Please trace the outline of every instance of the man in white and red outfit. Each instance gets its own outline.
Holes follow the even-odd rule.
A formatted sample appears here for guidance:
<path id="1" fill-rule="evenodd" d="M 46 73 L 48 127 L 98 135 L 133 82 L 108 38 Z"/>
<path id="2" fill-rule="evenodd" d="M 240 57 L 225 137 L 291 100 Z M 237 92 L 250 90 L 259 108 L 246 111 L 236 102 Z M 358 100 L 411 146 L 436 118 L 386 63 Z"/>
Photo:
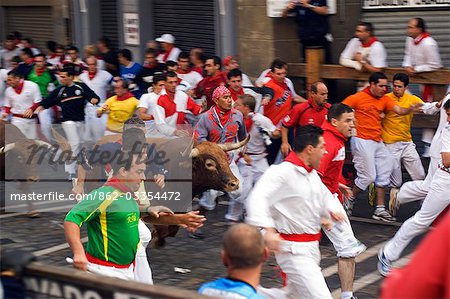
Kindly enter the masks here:
<path id="1" fill-rule="evenodd" d="M 271 66 L 270 77 L 269 81 L 264 84 L 264 86 L 272 89 L 274 94 L 272 100 L 264 99 L 261 104 L 264 106 L 264 115 L 270 119 L 275 126 L 279 127 L 283 118 L 288 114 L 292 107 L 293 95 L 287 83 L 286 77 L 287 73 L 287 64 L 282 61 L 274 61 Z M 269 164 L 274 163 L 279 151 L 281 144 L 281 140 L 274 140 L 268 148 L 268 157 L 267 157 Z"/>
<path id="2" fill-rule="evenodd" d="M 353 68 L 359 71 L 376 72 L 382 71 L 383 68 L 387 67 L 386 59 L 387 55 L 386 51 L 382 43 L 375 37 L 373 25 L 367 22 L 362 22 L 357 25 L 354 38 L 349 41 L 340 56 L 339 63 L 344 66 Z"/>
<path id="3" fill-rule="evenodd" d="M 37 133 L 36 129 L 37 125 L 36 117 L 33 113 L 35 109 L 39 106 L 42 99 L 39 87 L 36 83 L 30 81 L 24 80 L 23 75 L 16 70 L 13 70 L 8 73 L 7 81 L 8 87 L 5 92 L 5 104 L 3 116 L 4 120 L 12 113 L 12 118 L 11 123 L 20 129 L 27 139 L 37 139 Z"/>
<path id="4" fill-rule="evenodd" d="M 421 18 L 414 18 L 408 21 L 407 33 L 408 37 L 406 38 L 404 59 L 402 65 L 410 76 L 422 72 L 433 71 L 442 68 L 442 64 L 439 52 L 438 44 L 434 38 L 430 36 L 430 33 L 426 31 L 426 26 L 425 21 Z M 424 157 L 430 157 L 429 153 L 430 145 L 436 130 L 432 129 L 424 129 L 422 133 L 422 140 L 425 144 L 425 148 Z M 424 85 L 421 99 L 425 102 L 433 102 L 432 85 Z"/>
<path id="5" fill-rule="evenodd" d="M 187 52 L 181 52 L 178 57 L 178 66 L 177 71 L 178 77 L 187 82 L 193 90 L 196 86 L 197 86 L 199 82 L 203 80 L 203 76 L 197 72 L 192 70 L 190 66 L 190 54 Z"/>
<path id="6" fill-rule="evenodd" d="M 266 243 L 269 249 L 275 252 L 277 262 L 287 277 L 287 285 L 285 289 L 288 298 L 332 298 L 320 268 L 320 259 L 319 242 L 321 235 L 321 226 L 325 225 L 330 229 L 334 221 L 339 221 L 343 219 L 343 215 L 336 211 L 340 207 L 333 207 L 333 196 L 323 183 L 315 169 L 319 167 L 321 158 L 326 152 L 322 129 L 312 125 L 307 125 L 299 128 L 296 132 L 294 149 L 280 165 L 272 165 L 264 174 L 254 188 L 247 202 L 247 213 L 246 222 L 264 229 Z"/>
<path id="7" fill-rule="evenodd" d="M 221 85 L 225 86 L 227 83 L 227 78 L 225 72 L 222 71 L 222 62 L 220 57 L 216 56 L 212 56 L 207 59 L 204 66 L 206 74 L 202 81 L 200 81 L 195 89 L 195 94 L 196 98 L 206 97 L 206 100 L 208 109 L 215 104 L 212 98 L 213 93 L 216 88 Z"/>
<path id="8" fill-rule="evenodd" d="M 158 54 L 157 60 L 161 63 L 165 63 L 168 61 L 174 61 L 176 62 L 181 51 L 179 48 L 175 47 L 174 42 L 175 44 L 175 37 L 171 34 L 164 34 L 160 37 L 155 39 L 157 40 L 156 41 L 161 43 L 164 50 L 164 52 L 159 55 Z"/>
<path id="9" fill-rule="evenodd" d="M 244 120 L 241 112 L 232 108 L 232 100 L 230 91 L 224 86 L 219 86 L 214 91 L 212 98 L 215 104 L 206 112 L 202 115 L 194 130 L 194 135 L 198 142 L 207 141 L 220 144 L 231 143 L 244 140 L 247 136 Z M 238 220 L 242 213 L 244 207 L 242 202 L 236 201 L 242 191 L 242 184 L 239 184 L 239 188 L 235 191 L 229 192 L 230 200 L 230 204 L 225 218 L 233 221 Z M 215 205 L 215 198 L 219 195 L 219 191 L 213 190 L 205 191 L 200 199 L 201 212 L 214 209 Z M 229 156 L 230 169 L 238 180 L 243 181 L 235 161 L 239 157 L 237 152 L 228 152 Z M 192 237 L 199 237 L 197 234 Z"/>
<path id="10" fill-rule="evenodd" d="M 97 67 L 97 59 L 93 56 L 86 58 L 87 68 L 87 72 L 83 72 L 79 77 L 80 81 L 84 83 L 98 95 L 100 101 L 98 105 L 102 106 L 107 98 L 107 93 L 108 89 L 111 85 L 113 77 L 110 73 L 104 70 L 99 70 Z M 96 142 L 102 137 L 103 137 L 106 129 L 107 115 L 105 114 L 100 117 L 97 117 L 97 109 L 99 108 L 88 102 L 85 107 L 85 123 L 84 140 Z"/>
<path id="11" fill-rule="evenodd" d="M 321 82 L 316 82 L 311 85 L 311 95 L 307 102 L 295 105 L 289 112 L 283 120 L 281 129 L 282 135 L 282 140 L 281 151 L 284 156 L 287 156 L 291 148 L 288 141 L 288 129 L 311 124 L 315 125 L 320 127 L 326 118 L 328 110 L 331 104 L 327 103 L 328 97 L 328 90 L 325 84 Z"/>
<path id="12" fill-rule="evenodd" d="M 328 109 L 327 120 L 323 122 L 322 127 L 324 131 L 323 135 L 325 142 L 326 153 L 321 159 L 318 171 L 322 181 L 333 195 L 334 206 L 339 207 L 340 211 L 344 216 L 344 220 L 335 227 L 330 230 L 323 229 L 327 236 L 333 244 L 338 256 L 338 272 L 341 283 L 341 299 L 349 299 L 353 298 L 353 282 L 355 274 L 355 257 L 365 251 L 366 247 L 355 238 L 351 225 L 342 205 L 343 200 L 342 193 L 351 194 L 351 189 L 344 184 L 345 180 L 342 177 L 342 172 L 345 160 L 345 141 L 352 136 L 353 130 L 356 126 L 354 113 L 352 108 L 344 104 L 339 103 L 332 106 Z"/>
<path id="13" fill-rule="evenodd" d="M 185 129 L 178 127 L 181 125 L 187 125 L 186 117 L 186 113 L 191 113 L 197 116 L 201 111 L 201 107 L 190 97 L 185 93 L 181 91 L 176 91 L 179 79 L 176 73 L 172 72 L 166 73 L 165 88 L 166 93 L 160 96 L 154 109 L 154 114 L 155 124 L 158 131 L 165 136 L 174 136 L 185 137 L 189 135 L 189 132 Z"/>

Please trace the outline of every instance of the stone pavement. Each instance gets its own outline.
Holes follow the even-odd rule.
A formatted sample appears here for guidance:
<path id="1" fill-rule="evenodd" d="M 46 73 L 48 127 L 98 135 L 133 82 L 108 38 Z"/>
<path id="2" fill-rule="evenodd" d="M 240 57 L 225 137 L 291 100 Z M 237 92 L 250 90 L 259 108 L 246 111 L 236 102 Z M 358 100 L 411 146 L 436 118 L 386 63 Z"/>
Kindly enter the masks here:
<path id="1" fill-rule="evenodd" d="M 181 230 L 175 238 L 169 238 L 165 247 L 158 249 L 148 248 L 147 252 L 152 269 L 155 283 L 173 286 L 185 289 L 195 290 L 204 282 L 226 275 L 225 269 L 220 260 L 221 238 L 228 225 L 223 219 L 227 206 L 219 205 L 217 209 L 207 214 L 208 220 L 204 228 L 207 237 L 202 240 L 190 239 L 186 230 Z M 30 219 L 24 216 L 17 216 L 6 218 L 0 218 L 1 236 L 1 245 L 7 248 L 18 248 L 41 254 L 39 260 L 50 265 L 72 267 L 65 262 L 65 256 L 72 256 L 69 248 L 61 249 L 65 242 L 63 231 L 63 225 L 64 213 L 43 213 L 42 218 Z M 369 249 L 366 253 L 367 258 L 357 265 L 357 271 L 355 280 L 360 288 L 356 293 L 360 298 L 377 298 L 382 278 L 376 271 L 376 249 L 397 231 L 398 226 L 392 226 L 359 222 L 352 222 L 355 234 Z M 321 246 L 322 260 L 321 265 L 325 273 L 327 283 L 335 298 L 339 298 L 339 281 L 336 268 L 336 259 L 333 248 L 330 242 L 322 239 Z M 282 282 L 281 277 L 275 269 L 277 265 L 272 256 L 266 263 L 263 270 L 261 284 L 266 287 L 280 287 Z M 175 273 L 174 266 L 191 270 L 191 272 L 186 274 Z M 365 203 L 361 202 L 360 207 L 356 212 L 362 213 L 368 218 L 370 211 L 364 213 Z M 417 240 L 407 249 L 406 256 L 416 246 Z M 87 234 L 82 230 L 82 238 Z"/>

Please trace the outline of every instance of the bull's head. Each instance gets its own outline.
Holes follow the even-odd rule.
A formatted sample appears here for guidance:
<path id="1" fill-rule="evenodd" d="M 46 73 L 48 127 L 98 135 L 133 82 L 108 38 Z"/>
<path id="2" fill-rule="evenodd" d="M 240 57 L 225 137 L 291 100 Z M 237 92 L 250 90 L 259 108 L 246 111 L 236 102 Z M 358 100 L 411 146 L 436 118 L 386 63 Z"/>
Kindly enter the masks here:
<path id="1" fill-rule="evenodd" d="M 192 161 L 192 175 L 193 191 L 194 195 L 197 195 L 204 191 L 211 189 L 230 192 L 239 188 L 239 181 L 233 174 L 229 166 L 228 159 L 226 152 L 238 149 L 246 144 L 250 137 L 248 137 L 244 140 L 237 143 L 219 144 L 208 142 L 203 142 L 192 149 L 191 153 Z"/>
<path id="2" fill-rule="evenodd" d="M 40 156 L 36 153 L 38 147 L 44 147 L 48 149 L 51 148 L 51 145 L 45 142 L 38 140 L 21 139 L 15 142 L 7 144 L 3 147 L 0 148 L 0 155 L 3 154 L 11 153 L 8 157 L 8 164 L 14 167 L 9 167 L 8 172 L 8 179 L 16 179 L 30 181 L 37 181 L 39 178 L 37 170 L 37 162 Z"/>

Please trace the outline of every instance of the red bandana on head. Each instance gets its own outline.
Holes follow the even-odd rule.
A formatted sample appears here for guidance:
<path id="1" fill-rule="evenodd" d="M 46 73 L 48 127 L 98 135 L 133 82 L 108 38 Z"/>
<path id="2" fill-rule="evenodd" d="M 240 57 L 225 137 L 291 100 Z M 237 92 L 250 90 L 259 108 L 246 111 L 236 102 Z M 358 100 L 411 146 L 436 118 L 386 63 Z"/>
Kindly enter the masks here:
<path id="1" fill-rule="evenodd" d="M 425 31 L 426 32 L 424 32 L 420 35 L 414 39 L 414 44 L 417 45 L 421 43 L 423 39 L 424 39 L 430 36 L 430 34 L 429 33 Z"/>
<path id="2" fill-rule="evenodd" d="M 369 39 L 367 43 L 361 43 L 363 48 L 367 48 L 371 46 L 372 46 L 372 44 L 376 42 L 377 41 L 378 41 L 376 37 L 373 37 Z"/>
<path id="3" fill-rule="evenodd" d="M 294 151 L 291 151 L 285 159 L 284 161 L 289 162 L 293 164 L 304 168 L 308 173 L 312 172 L 313 168 L 309 166 L 306 165 L 297 155 Z"/>

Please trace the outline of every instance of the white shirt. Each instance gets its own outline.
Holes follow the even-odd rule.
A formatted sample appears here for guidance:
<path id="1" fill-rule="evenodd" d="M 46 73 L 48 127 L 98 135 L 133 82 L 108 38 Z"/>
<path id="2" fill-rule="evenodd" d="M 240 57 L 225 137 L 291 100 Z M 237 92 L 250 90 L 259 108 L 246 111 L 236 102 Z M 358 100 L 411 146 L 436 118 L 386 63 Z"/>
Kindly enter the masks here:
<path id="1" fill-rule="evenodd" d="M 315 170 L 309 173 L 302 167 L 293 164 L 289 162 L 283 162 L 278 165 L 272 165 L 264 174 L 255 186 L 248 199 L 246 207 L 248 214 L 246 221 L 250 224 L 260 227 L 270 227 L 275 228 L 278 232 L 286 234 L 316 234 L 320 232 L 321 226 L 321 217 L 328 217 L 333 196 L 323 183 Z"/>
<path id="2" fill-rule="evenodd" d="M 250 79 L 247 74 L 242 73 L 242 86 L 249 87 L 253 87 L 253 85 Z"/>
<path id="3" fill-rule="evenodd" d="M 450 123 L 447 123 L 442 132 L 442 144 L 441 153 L 450 153 Z"/>
<path id="4" fill-rule="evenodd" d="M 33 82 L 25 80 L 24 83 L 23 88 L 20 94 L 17 94 L 15 90 L 11 87 L 8 87 L 5 92 L 5 106 L 10 107 L 13 114 L 22 114 L 28 109 L 35 103 L 39 103 L 42 99 L 41 93 L 37 84 Z"/>
<path id="5" fill-rule="evenodd" d="M 7 75 L 9 71 L 6 69 L 0 69 L 0 107 L 3 107 L 4 105 L 4 94 L 6 87 L 6 83 Z"/>
<path id="6" fill-rule="evenodd" d="M 179 48 L 175 47 L 171 49 L 171 51 L 168 56 L 166 60 L 164 60 L 165 53 L 162 53 L 157 56 L 157 61 L 161 63 L 165 63 L 168 61 L 173 61 L 177 62 L 178 61 L 178 57 L 181 52 L 181 51 Z"/>
<path id="7" fill-rule="evenodd" d="M 253 113 L 250 117 L 252 118 L 253 124 L 250 130 L 249 135 L 251 136 L 249 141 L 246 146 L 248 153 L 257 154 L 261 154 L 266 152 L 266 146 L 263 137 L 264 133 L 260 131 L 263 130 L 270 136 L 272 132 L 276 130 L 276 128 L 273 124 L 271 120 L 265 116 L 259 113 Z"/>
<path id="8" fill-rule="evenodd" d="M 185 74 L 181 73 L 177 73 L 178 77 L 187 82 L 191 87 L 191 88 L 195 88 L 199 82 L 203 79 L 202 75 L 195 71 L 191 71 L 191 72 Z"/>
<path id="9" fill-rule="evenodd" d="M 347 44 L 340 56 L 339 63 L 344 66 L 353 68 L 357 70 L 361 70 L 362 64 L 354 59 L 355 54 L 360 53 L 362 54 L 364 60 L 374 67 L 379 68 L 383 68 L 387 67 L 387 61 L 386 63 L 387 54 L 385 49 L 382 43 L 378 41 L 374 42 L 370 47 L 363 47 L 361 41 L 357 38 L 352 38 Z"/>
<path id="10" fill-rule="evenodd" d="M 442 105 L 440 109 L 440 113 L 439 124 L 431 143 L 430 148 L 430 156 L 437 159 L 441 158 L 440 152 L 441 154 L 442 143 L 441 141 L 442 133 L 448 122 L 447 119 L 447 115 L 445 109 L 443 109 L 444 104 L 448 101 L 450 100 L 450 94 L 447 94 L 442 103 Z"/>
<path id="11" fill-rule="evenodd" d="M 91 81 L 89 78 L 89 76 L 87 71 L 82 73 L 79 77 L 80 80 L 84 83 L 98 95 L 101 103 L 105 101 L 107 97 L 107 90 L 110 85 L 111 82 L 113 77 L 109 72 L 102 70 L 98 70 L 95 76 Z"/>
<path id="12" fill-rule="evenodd" d="M 414 43 L 414 39 L 410 37 L 406 37 L 405 49 L 405 53 L 403 62 L 402 67 L 408 67 L 412 66 L 416 72 L 423 72 L 436 70 L 443 67 L 442 65 L 437 42 L 430 36 L 423 39 L 419 44 L 415 45 Z"/>
<path id="13" fill-rule="evenodd" d="M 147 93 L 142 95 L 138 104 L 137 108 L 143 108 L 147 109 L 147 114 L 154 115 L 155 108 L 157 104 L 158 99 L 161 95 L 166 94 L 164 89 L 162 89 L 162 90 L 158 95 L 154 92 Z M 163 137 L 166 135 L 161 134 L 158 130 L 157 128 L 154 120 L 148 120 L 150 121 L 145 121 L 146 127 L 146 136 L 151 137 Z"/>
<path id="14" fill-rule="evenodd" d="M 162 106 L 158 105 L 158 101 L 159 97 L 156 101 L 156 105 L 154 107 L 154 111 L 153 115 L 155 120 L 155 124 L 158 131 L 162 134 L 166 136 L 173 136 L 177 128 L 177 121 L 179 112 L 190 113 L 187 109 L 187 105 L 189 97 L 185 92 L 180 91 L 176 90 L 174 98 L 174 101 L 176 105 L 176 112 L 170 116 L 166 116 L 166 111 Z"/>

